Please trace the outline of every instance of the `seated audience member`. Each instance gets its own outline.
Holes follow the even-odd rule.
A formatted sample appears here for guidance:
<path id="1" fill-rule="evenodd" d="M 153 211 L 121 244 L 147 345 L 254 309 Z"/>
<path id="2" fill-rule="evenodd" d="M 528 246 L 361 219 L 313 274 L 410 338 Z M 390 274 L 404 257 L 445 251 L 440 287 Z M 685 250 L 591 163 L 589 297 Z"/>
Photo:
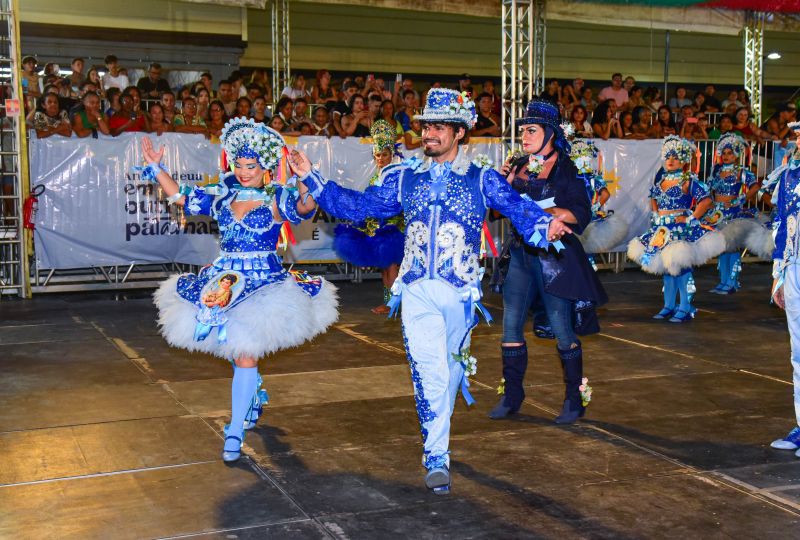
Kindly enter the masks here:
<path id="1" fill-rule="evenodd" d="M 311 98 L 311 103 L 325 105 L 330 104 L 331 106 L 338 101 L 337 93 L 331 84 L 331 75 L 329 70 L 318 70 L 316 76 L 316 83 L 312 89 Z"/>
<path id="2" fill-rule="evenodd" d="M 23 68 L 22 73 L 22 79 L 23 91 L 29 96 L 33 98 L 41 97 L 40 80 L 38 73 L 36 72 L 37 62 L 36 58 L 32 56 L 25 56 L 22 60 L 22 64 Z"/>
<path id="3" fill-rule="evenodd" d="M 660 89 L 656 87 L 648 87 L 644 95 L 644 100 L 645 104 L 650 110 L 652 114 L 650 115 L 657 113 L 658 109 L 664 104 Z"/>
<path id="4" fill-rule="evenodd" d="M 692 105 L 692 101 L 687 97 L 687 89 L 682 86 L 678 86 L 675 91 L 675 96 L 669 100 L 668 104 L 672 112 L 679 113 L 682 107 L 689 105 L 690 106 Z"/>
<path id="5" fill-rule="evenodd" d="M 204 87 L 198 89 L 195 96 L 197 104 L 197 115 L 207 121 L 208 115 L 208 107 L 211 100 L 211 95 L 208 90 Z"/>
<path id="6" fill-rule="evenodd" d="M 656 128 L 657 138 L 663 138 L 669 135 L 677 135 L 677 127 L 670 107 L 663 105 L 657 111 L 656 123 L 654 125 Z"/>
<path id="7" fill-rule="evenodd" d="M 620 113 L 618 121 L 619 123 L 619 129 L 617 133 L 618 138 L 629 139 L 633 138 L 634 133 L 633 128 L 633 114 L 627 110 Z"/>
<path id="8" fill-rule="evenodd" d="M 287 124 L 280 115 L 273 115 L 269 122 L 268 126 L 276 131 L 280 133 L 284 133 L 288 128 Z"/>
<path id="9" fill-rule="evenodd" d="M 352 96 L 356 95 L 358 91 L 358 87 L 356 83 L 348 80 L 342 84 L 343 90 L 340 96 L 341 100 L 335 104 L 331 111 L 332 115 L 332 124 L 338 135 L 342 137 L 347 136 L 344 133 L 341 123 L 343 117 L 351 112 L 347 104 L 350 100 Z"/>
<path id="10" fill-rule="evenodd" d="M 473 128 L 470 133 L 471 136 L 482 137 L 498 137 L 503 133 L 500 126 L 501 122 L 500 118 L 492 112 L 492 96 L 487 93 L 483 93 L 478 96 L 476 102 L 478 110 L 477 120 Z"/>
<path id="11" fill-rule="evenodd" d="M 209 138 L 212 143 L 219 143 L 222 129 L 227 121 L 224 106 L 221 100 L 215 99 L 209 104 L 209 118 L 206 122 L 207 132 Z"/>
<path id="12" fill-rule="evenodd" d="M 599 104 L 595 110 L 591 122 L 594 135 L 605 140 L 612 138 L 621 138 L 621 133 L 618 120 L 613 115 L 613 99 L 609 99 Z M 619 82 L 621 85 L 621 76 Z"/>
<path id="13" fill-rule="evenodd" d="M 83 72 L 85 61 L 83 58 L 78 57 L 73 59 L 71 63 L 71 70 L 72 72 L 68 78 L 73 97 L 80 97 L 79 94 L 80 88 L 85 79 Z"/>
<path id="14" fill-rule="evenodd" d="M 778 139 L 765 130 L 760 129 L 755 123 L 752 118 L 748 108 L 743 107 L 736 111 L 734 130 L 740 132 L 743 137 L 747 140 L 756 142 L 758 144 L 762 144 L 767 140 L 774 140 Z"/>
<path id="15" fill-rule="evenodd" d="M 421 124 L 418 120 L 412 119 L 410 125 L 410 129 L 404 133 L 404 144 L 407 149 L 411 150 L 422 147 L 421 134 Z"/>
<path id="16" fill-rule="evenodd" d="M 557 79 L 552 78 L 547 81 L 545 88 L 545 90 L 540 94 L 539 98 L 550 102 L 558 108 L 561 101 L 561 91 L 559 83 Z"/>
<path id="17" fill-rule="evenodd" d="M 695 113 L 702 112 L 706 112 L 706 106 L 705 102 L 706 98 L 705 94 L 701 92 L 697 92 L 693 98 L 692 104 L 692 108 Z"/>
<path id="18" fill-rule="evenodd" d="M 141 109 L 136 110 L 135 107 L 133 93 L 129 91 L 130 87 L 122 93 L 120 100 L 121 109 L 109 119 L 109 127 L 112 136 L 117 136 L 124 132 L 140 132 L 149 131 L 148 119 Z"/>
<path id="19" fill-rule="evenodd" d="M 60 135 L 66 137 L 70 137 L 72 133 L 70 122 L 66 111 L 60 108 L 58 97 L 55 93 L 46 93 L 42 99 L 41 109 L 34 113 L 32 123 L 38 138 L 42 139 L 55 135 Z"/>
<path id="20" fill-rule="evenodd" d="M 718 120 L 718 127 L 714 127 L 708 134 L 708 139 L 717 140 L 724 134 L 733 132 L 741 136 L 741 132 L 734 131 L 734 127 L 735 121 L 733 116 L 728 114 L 722 114 Z"/>
<path id="21" fill-rule="evenodd" d="M 588 113 L 592 113 L 596 109 L 597 105 L 597 101 L 593 97 L 593 90 L 589 87 L 585 86 L 582 91 L 581 96 L 581 105 L 585 107 Z"/>
<path id="22" fill-rule="evenodd" d="M 483 92 L 492 95 L 492 112 L 500 117 L 502 110 L 502 98 L 497 94 L 494 80 L 488 79 L 483 84 Z"/>
<path id="23" fill-rule="evenodd" d="M 633 134 L 630 138 L 638 140 L 653 138 L 658 138 L 658 129 L 652 122 L 652 113 L 649 107 L 645 106 L 640 106 L 633 110 Z"/>
<path id="24" fill-rule="evenodd" d="M 732 105 L 736 107 L 736 109 L 744 107 L 743 103 L 739 101 L 738 96 L 738 90 L 732 90 L 728 93 L 728 97 L 721 103 L 723 110 L 725 110 Z"/>
<path id="25" fill-rule="evenodd" d="M 269 120 L 269 116 L 267 113 L 267 104 L 266 99 L 262 96 L 260 96 L 253 100 L 252 115 L 253 120 L 266 124 Z"/>
<path id="26" fill-rule="evenodd" d="M 292 115 L 290 122 L 291 126 L 297 128 L 299 124 L 309 122 L 310 118 L 308 115 L 308 101 L 304 98 L 299 98 L 294 101 Z"/>
<path id="27" fill-rule="evenodd" d="M 168 91 L 161 94 L 160 101 L 164 114 L 165 121 L 171 125 L 174 123 L 174 117 L 179 112 L 176 108 L 176 100 L 175 95 L 172 91 Z"/>
<path id="28" fill-rule="evenodd" d="M 173 127 L 171 123 L 166 120 L 163 106 L 159 103 L 152 103 L 148 111 L 148 114 L 150 122 L 150 132 L 160 135 L 164 133 L 173 131 Z"/>
<path id="29" fill-rule="evenodd" d="M 612 84 L 602 89 L 598 97 L 598 102 L 601 103 L 610 99 L 615 101 L 617 108 L 622 108 L 628 100 L 628 93 L 623 86 L 622 74 L 618 73 L 614 73 L 612 76 Z"/>
<path id="30" fill-rule="evenodd" d="M 90 92 L 86 92 L 82 98 L 82 108 L 73 116 L 72 129 L 76 136 L 81 138 L 91 136 L 97 137 L 98 132 L 106 135 L 110 135 L 110 131 L 107 120 L 103 112 L 100 110 L 101 106 L 100 98 L 96 93 Z"/>
<path id="31" fill-rule="evenodd" d="M 385 99 L 381 104 L 380 115 L 379 117 L 395 127 L 398 139 L 403 138 L 404 131 L 400 122 L 395 117 L 395 111 L 394 104 L 391 99 Z"/>
<path id="32" fill-rule="evenodd" d="M 718 112 L 722 109 L 720 102 L 715 96 L 715 88 L 713 84 L 707 84 L 704 90 L 705 104 L 705 112 Z"/>
<path id="33" fill-rule="evenodd" d="M 588 116 L 586 108 L 581 104 L 574 105 L 570 114 L 570 121 L 576 137 L 586 137 L 590 138 L 593 137 L 593 132 L 591 124 L 588 120 Z"/>
<path id="34" fill-rule="evenodd" d="M 639 86 L 633 86 L 630 92 L 629 99 L 626 105 L 626 110 L 631 111 L 631 112 L 637 107 L 645 105 L 644 94 L 644 89 Z"/>
<path id="35" fill-rule="evenodd" d="M 253 70 L 246 86 L 247 96 L 254 100 L 253 90 L 258 90 L 258 95 L 263 95 L 266 99 L 268 103 L 273 102 L 272 87 L 266 70 L 259 68 Z M 234 97 L 242 97 L 241 92 L 238 96 Z"/>
<path id="36" fill-rule="evenodd" d="M 148 76 L 140 78 L 137 83 L 137 87 L 146 98 L 151 99 L 157 99 L 162 93 L 171 90 L 166 80 L 161 78 L 162 68 L 159 63 L 154 62 L 149 65 L 147 75 Z"/>
<path id="37" fill-rule="evenodd" d="M 244 76 L 240 70 L 234 69 L 229 76 L 228 74 L 228 79 L 231 83 L 231 92 L 233 93 L 233 97 L 238 98 L 247 96 L 247 88 L 244 82 Z"/>
<path id="38" fill-rule="evenodd" d="M 257 97 L 264 96 L 269 101 L 268 95 L 261 86 L 255 83 L 250 83 L 252 84 L 248 84 L 246 88 L 247 92 L 245 96 L 239 96 L 242 97 L 246 97 L 252 101 Z"/>
<path id="39" fill-rule="evenodd" d="M 107 89 L 106 98 L 109 106 L 104 113 L 108 119 L 121 109 L 120 101 L 121 93 L 121 89 L 114 87 Z"/>
<path id="40" fill-rule="evenodd" d="M 237 100 L 236 107 L 234 114 L 235 117 L 239 117 L 250 118 L 252 111 L 252 101 L 247 97 L 242 97 Z"/>
<path id="41" fill-rule="evenodd" d="M 190 95 L 183 102 L 182 113 L 175 115 L 173 122 L 174 131 L 179 133 L 206 134 L 207 130 L 205 122 L 198 114 L 196 99 Z"/>
<path id="42" fill-rule="evenodd" d="M 299 124 L 299 136 L 308 136 L 313 135 L 313 129 L 308 121 L 305 121 Z"/>
<path id="43" fill-rule="evenodd" d="M 396 113 L 396 118 L 401 124 L 404 130 L 407 131 L 410 129 L 410 122 L 414 115 L 417 114 L 416 103 L 416 92 L 413 90 L 404 90 L 402 94 L 402 100 L 403 108 Z"/>
<path id="44" fill-rule="evenodd" d="M 681 126 L 681 137 L 691 140 L 705 140 L 709 138 L 708 129 L 708 120 L 706 114 L 703 112 L 698 112 L 692 117 L 687 117 Z"/>
<path id="45" fill-rule="evenodd" d="M 239 97 L 245 97 L 243 96 L 239 96 L 237 91 L 235 91 L 234 86 L 229 80 L 224 80 L 219 82 L 219 98 L 223 105 L 226 115 L 229 116 L 236 110 L 236 102 Z M 256 96 L 260 98 L 264 96 Z"/>
<path id="46" fill-rule="evenodd" d="M 572 83 L 566 83 L 562 88 L 562 103 L 567 114 L 570 114 L 575 106 L 581 104 L 581 94 L 584 84 L 582 79 L 578 78 L 573 80 Z"/>
<path id="47" fill-rule="evenodd" d="M 277 116 L 280 116 L 287 128 L 291 127 L 294 116 L 294 101 L 290 98 L 285 96 L 280 99 L 276 105 Z"/>
<path id="48" fill-rule="evenodd" d="M 380 93 L 372 92 L 367 98 L 367 108 L 371 121 L 373 122 L 377 120 L 381 117 L 381 107 L 382 99 Z"/>
<path id="49" fill-rule="evenodd" d="M 311 135 L 331 137 L 335 132 L 330 122 L 328 109 L 324 107 L 318 107 L 314 110 L 313 117 L 312 131 Z"/>
<path id="50" fill-rule="evenodd" d="M 350 98 L 348 105 L 351 113 L 342 117 L 342 125 L 344 137 L 354 136 L 355 137 L 369 137 L 372 121 L 367 110 L 364 98 L 361 94 L 356 94 Z"/>
<path id="51" fill-rule="evenodd" d="M 96 93 L 103 99 L 106 95 L 105 88 L 103 87 L 102 80 L 96 67 L 91 67 L 87 73 L 85 81 L 90 83 L 94 85 L 96 89 Z"/>
<path id="52" fill-rule="evenodd" d="M 306 89 L 306 81 L 304 75 L 300 74 L 294 74 L 291 78 L 289 86 L 286 86 L 281 93 L 281 97 L 286 96 L 293 100 L 295 100 L 300 97 L 305 98 L 309 97 L 310 93 Z"/>
<path id="53" fill-rule="evenodd" d="M 111 88 L 117 88 L 121 91 L 130 86 L 130 83 L 127 74 L 123 73 L 119 65 L 117 57 L 113 55 L 109 55 L 105 57 L 104 61 L 107 71 L 103 78 L 102 77 L 103 85 L 107 92 Z"/>
<path id="54" fill-rule="evenodd" d="M 217 99 L 219 96 L 213 88 L 213 76 L 208 72 L 203 72 L 200 77 L 200 82 L 207 91 L 209 95 L 209 101 L 212 99 Z"/>

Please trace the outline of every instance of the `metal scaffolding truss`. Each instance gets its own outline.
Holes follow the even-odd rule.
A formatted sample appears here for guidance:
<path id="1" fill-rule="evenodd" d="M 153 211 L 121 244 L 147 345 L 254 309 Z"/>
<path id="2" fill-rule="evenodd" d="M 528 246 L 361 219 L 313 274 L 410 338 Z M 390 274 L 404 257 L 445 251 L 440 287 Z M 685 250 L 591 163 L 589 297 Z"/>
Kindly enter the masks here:
<path id="1" fill-rule="evenodd" d="M 30 296 L 28 273 L 28 247 L 27 234 L 23 224 L 23 198 L 28 193 L 27 166 L 24 150 L 26 148 L 24 118 L 24 97 L 20 77 L 21 70 L 20 63 L 18 16 L 19 10 L 17 0 L 0 0 L 0 88 L 4 89 L 0 100 L 0 107 L 6 108 L 6 114 L 0 118 L 0 192 L 0 298 L 4 294 L 12 294 L 25 297 Z M 16 106 L 16 114 L 7 108 Z"/>
<path id="2" fill-rule="evenodd" d="M 510 141 L 513 148 L 516 141 L 516 134 L 513 128 L 513 119 L 521 113 L 524 105 L 535 94 L 540 94 L 544 87 L 545 21 L 545 0 L 502 0 L 502 33 L 501 66 L 502 112 L 501 117 L 504 137 Z"/>
<path id="3" fill-rule="evenodd" d="M 744 48 L 745 52 L 744 67 L 744 87 L 749 94 L 751 106 L 756 125 L 761 125 L 762 113 L 763 57 L 764 30 L 765 12 L 748 12 L 744 32 Z"/>
<path id="4" fill-rule="evenodd" d="M 289 0 L 271 0 L 272 52 L 272 69 L 273 99 L 277 102 L 283 89 L 290 84 L 290 37 L 289 14 Z"/>

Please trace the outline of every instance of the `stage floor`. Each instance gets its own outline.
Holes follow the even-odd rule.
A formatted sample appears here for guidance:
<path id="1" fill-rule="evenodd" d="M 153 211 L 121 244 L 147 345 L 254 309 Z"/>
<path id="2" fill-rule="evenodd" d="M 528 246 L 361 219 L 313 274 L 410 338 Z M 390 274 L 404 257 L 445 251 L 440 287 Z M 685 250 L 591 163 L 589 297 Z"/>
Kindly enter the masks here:
<path id="1" fill-rule="evenodd" d="M 369 313 L 381 296 L 379 283 L 341 284 L 342 315 L 334 329 L 307 345 L 280 355 L 260 365 L 271 399 L 259 426 L 245 438 L 247 457 L 231 468 L 222 463 L 220 430 L 229 415 L 231 367 L 222 361 L 169 348 L 157 333 L 149 292 L 75 294 L 0 301 L 0 537 L 7 538 L 376 538 L 790 538 L 800 523 L 800 461 L 790 452 L 769 449 L 769 442 L 787 433 L 794 421 L 788 339 L 783 312 L 768 304 L 770 265 L 745 265 L 742 292 L 722 298 L 705 292 L 715 284 L 712 266 L 697 273 L 699 319 L 681 326 L 649 319 L 660 307 L 660 280 L 636 271 L 601 275 L 612 300 L 601 312 L 603 333 L 584 339 L 587 374 L 595 392 L 585 421 L 565 428 L 551 423 L 564 393 L 554 343 L 529 336 L 530 358 L 526 405 L 514 420 L 491 421 L 486 414 L 496 402 L 500 371 L 501 298 L 488 294 L 487 302 L 498 323 L 476 329 L 472 350 L 480 364 L 471 386 L 478 403 L 469 410 L 459 398 L 452 423 L 452 495 L 436 496 L 424 489 L 420 438 L 399 323 Z"/>

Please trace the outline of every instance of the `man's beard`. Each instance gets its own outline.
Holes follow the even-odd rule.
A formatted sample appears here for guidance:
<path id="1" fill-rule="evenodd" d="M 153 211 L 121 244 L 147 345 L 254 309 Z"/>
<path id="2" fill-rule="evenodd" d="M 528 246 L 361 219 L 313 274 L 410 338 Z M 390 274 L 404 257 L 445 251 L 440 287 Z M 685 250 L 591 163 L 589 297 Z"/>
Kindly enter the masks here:
<path id="1" fill-rule="evenodd" d="M 423 154 L 427 157 L 437 157 L 442 155 L 448 152 L 451 148 L 446 148 L 446 149 L 442 147 L 441 142 L 439 142 L 439 150 L 426 146 L 423 141 Z"/>

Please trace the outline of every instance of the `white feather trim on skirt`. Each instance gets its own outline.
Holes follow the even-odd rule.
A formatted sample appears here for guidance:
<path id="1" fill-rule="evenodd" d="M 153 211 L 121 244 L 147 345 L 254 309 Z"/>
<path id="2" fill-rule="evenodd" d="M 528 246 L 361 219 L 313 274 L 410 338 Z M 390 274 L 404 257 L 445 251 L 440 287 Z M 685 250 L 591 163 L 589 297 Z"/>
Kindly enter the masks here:
<path id="1" fill-rule="evenodd" d="M 227 338 L 226 343 L 219 343 L 216 329 L 203 341 L 194 341 L 197 307 L 177 294 L 178 274 L 164 281 L 154 294 L 154 300 L 159 312 L 159 323 L 161 334 L 170 345 L 193 351 L 202 351 L 228 360 L 243 356 L 260 358 L 280 350 L 299 345 L 323 332 L 338 319 L 338 299 L 336 287 L 324 279 L 319 293 L 313 297 L 304 292 L 291 276 L 281 282 L 263 287 L 225 313 L 228 319 L 226 324 Z"/>
<path id="2" fill-rule="evenodd" d="M 724 235 L 726 242 L 725 252 L 739 251 L 747 246 L 747 238 L 758 229 L 763 229 L 763 225 L 753 218 L 739 218 L 724 222 L 716 229 Z"/>
<path id="3" fill-rule="evenodd" d="M 578 238 L 582 244 L 585 252 L 589 254 L 600 253 L 605 253 L 619 245 L 624 241 L 628 233 L 628 223 L 617 214 L 612 214 L 604 219 L 590 222 L 584 231 Z"/>
<path id="4" fill-rule="evenodd" d="M 648 257 L 647 262 L 643 264 L 643 258 L 645 254 L 645 247 L 640 238 L 633 238 L 628 245 L 628 257 L 639 264 L 645 272 L 660 275 L 666 273 L 676 276 L 680 275 L 683 271 L 692 267 L 702 265 L 712 258 L 724 252 L 726 244 L 725 238 L 719 231 L 709 231 L 695 243 L 682 240 L 670 241 L 667 246 Z"/>

